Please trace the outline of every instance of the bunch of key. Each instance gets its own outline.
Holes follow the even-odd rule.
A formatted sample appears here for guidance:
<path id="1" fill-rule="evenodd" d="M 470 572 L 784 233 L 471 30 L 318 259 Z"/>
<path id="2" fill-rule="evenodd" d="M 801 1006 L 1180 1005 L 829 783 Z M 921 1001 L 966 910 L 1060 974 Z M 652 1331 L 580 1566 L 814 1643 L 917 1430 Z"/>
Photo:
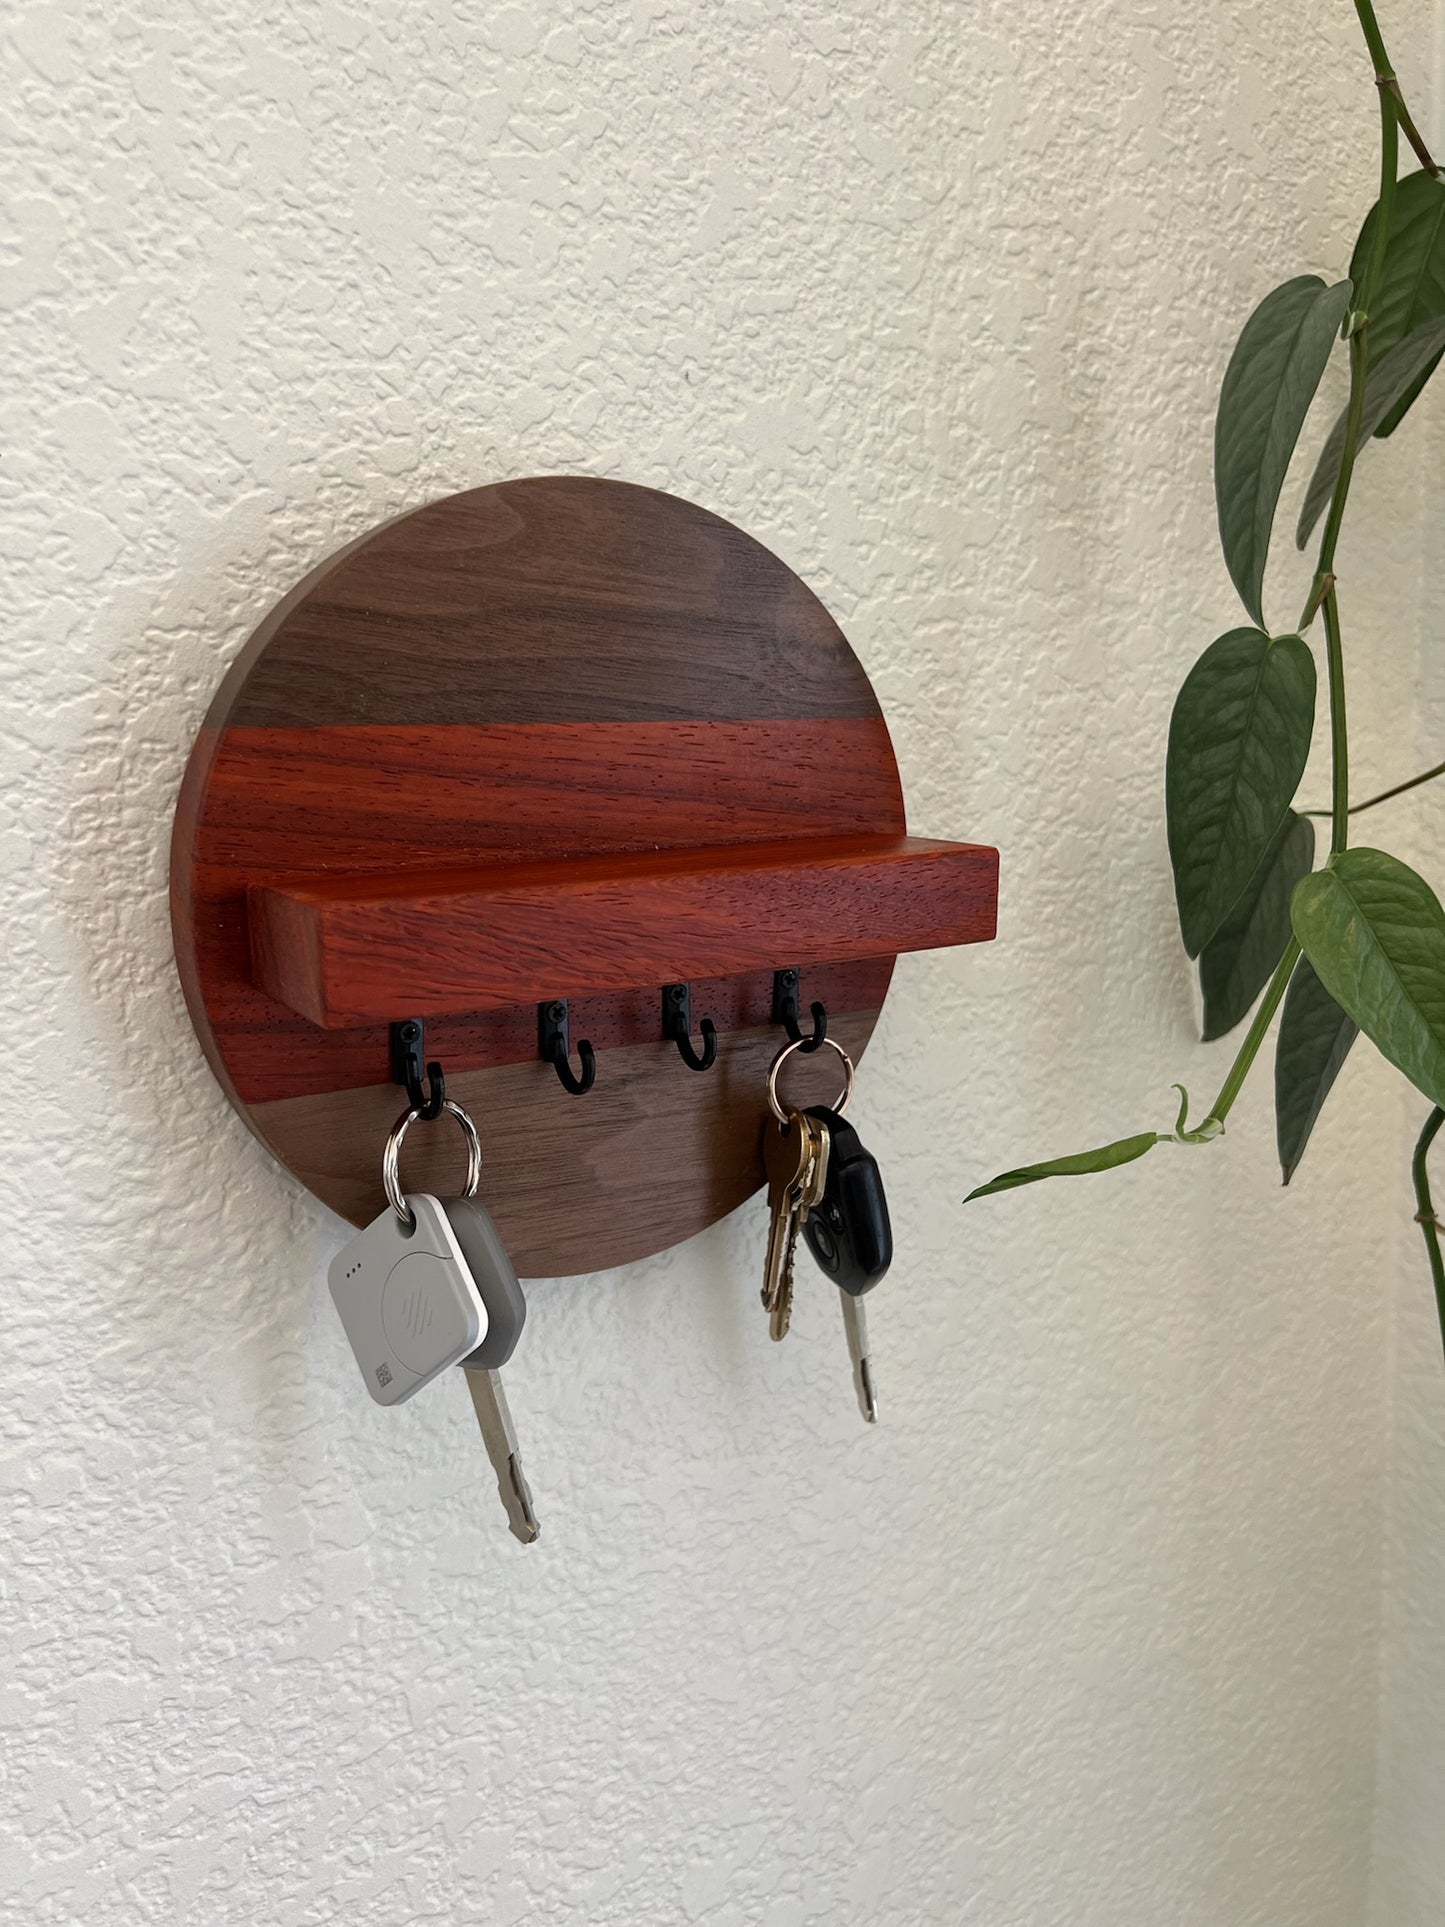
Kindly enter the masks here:
<path id="1" fill-rule="evenodd" d="M 768 1097 L 772 1115 L 765 1126 L 764 1159 L 768 1178 L 770 1222 L 762 1298 L 773 1340 L 782 1340 L 789 1330 L 794 1292 L 796 1248 L 800 1234 L 823 1272 L 840 1288 L 845 1331 L 859 1406 L 865 1421 L 876 1422 L 877 1409 L 863 1298 L 886 1274 L 892 1259 L 891 1227 L 879 1167 L 843 1115 L 853 1092 L 854 1070 L 846 1052 L 830 1038 L 823 1041 L 842 1059 L 846 1088 L 833 1107 L 815 1106 L 799 1111 L 784 1108 L 777 1096 L 778 1075 L 785 1061 L 802 1043 L 790 1043 L 776 1056 L 768 1076 Z"/>
<path id="2" fill-rule="evenodd" d="M 469 1164 L 464 1195 L 443 1201 L 427 1193 L 403 1194 L 398 1176 L 402 1140 L 421 1112 L 411 1108 L 397 1120 L 384 1149 L 382 1171 L 387 1208 L 339 1253 L 330 1267 L 327 1281 L 371 1398 L 386 1406 L 404 1402 L 450 1366 L 461 1363 L 512 1533 L 525 1544 L 536 1540 L 539 1530 L 499 1372 L 517 1346 L 527 1310 L 514 1268 L 489 1212 L 476 1199 L 481 1167 L 480 1141 L 470 1115 L 449 1099 L 440 1108 L 457 1120 L 467 1140 Z"/>

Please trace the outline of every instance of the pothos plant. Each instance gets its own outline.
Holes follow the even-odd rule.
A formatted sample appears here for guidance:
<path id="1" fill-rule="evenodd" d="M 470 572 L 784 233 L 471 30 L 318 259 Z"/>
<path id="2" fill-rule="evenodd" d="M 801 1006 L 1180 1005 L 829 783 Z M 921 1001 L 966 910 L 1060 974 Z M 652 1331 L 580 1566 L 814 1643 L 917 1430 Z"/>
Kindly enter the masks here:
<path id="1" fill-rule="evenodd" d="M 1162 1143 L 1199 1145 L 1219 1136 L 1283 1004 L 1275 1053 L 1276 1141 L 1285 1184 L 1299 1164 L 1318 1114 L 1358 1033 L 1362 1032 L 1431 1104 L 1412 1159 L 1415 1195 L 1445 1335 L 1445 1273 L 1426 1157 L 1445 1116 L 1445 912 L 1430 884 L 1392 853 L 1350 842 L 1351 817 L 1444 773 L 1444 763 L 1353 806 L 1350 802 L 1344 628 L 1335 554 L 1359 456 L 1369 438 L 1393 434 L 1445 354 L 1445 183 L 1411 116 L 1369 0 L 1353 0 L 1374 72 L 1380 118 L 1380 191 L 1357 236 L 1347 277 L 1332 284 L 1304 274 L 1271 291 L 1247 320 L 1224 375 L 1215 424 L 1215 477 L 1219 532 L 1226 566 L 1249 619 L 1208 646 L 1184 680 L 1172 714 L 1165 767 L 1168 839 L 1183 945 L 1199 967 L 1206 1042 L 1254 1017 L 1208 1114 L 1192 1125 L 1184 1086 L 1174 1130 L 1143 1132 L 1090 1151 L 1008 1171 L 969 1194 L 972 1199 L 1046 1178 L 1104 1171 L 1142 1157 Z M 1312 585 L 1296 628 L 1280 631 L 1266 620 L 1263 586 L 1278 502 L 1292 457 L 1337 339 L 1347 345 L 1349 400 L 1328 434 L 1303 497 L 1295 536 L 1303 550 L 1324 516 Z M 1298 812 L 1293 806 L 1311 747 L 1320 650 L 1328 696 L 1332 785 L 1330 811 Z M 1318 868 L 1312 815 L 1329 816 L 1330 844 Z M 1420 167 L 1399 176 L 1402 135 Z"/>

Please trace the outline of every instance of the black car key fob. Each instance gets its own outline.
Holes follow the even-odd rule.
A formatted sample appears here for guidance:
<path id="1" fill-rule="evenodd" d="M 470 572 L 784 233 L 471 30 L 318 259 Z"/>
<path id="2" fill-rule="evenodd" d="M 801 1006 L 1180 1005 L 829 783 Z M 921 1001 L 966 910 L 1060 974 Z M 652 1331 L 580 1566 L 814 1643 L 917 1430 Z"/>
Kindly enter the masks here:
<path id="1" fill-rule="evenodd" d="M 821 1269 L 843 1291 L 857 1298 L 879 1283 L 889 1268 L 893 1253 L 891 1225 L 879 1167 L 851 1125 L 839 1113 L 822 1106 L 810 1108 L 808 1115 L 827 1125 L 831 1142 L 823 1198 L 810 1212 L 801 1230 L 812 1254 Z"/>

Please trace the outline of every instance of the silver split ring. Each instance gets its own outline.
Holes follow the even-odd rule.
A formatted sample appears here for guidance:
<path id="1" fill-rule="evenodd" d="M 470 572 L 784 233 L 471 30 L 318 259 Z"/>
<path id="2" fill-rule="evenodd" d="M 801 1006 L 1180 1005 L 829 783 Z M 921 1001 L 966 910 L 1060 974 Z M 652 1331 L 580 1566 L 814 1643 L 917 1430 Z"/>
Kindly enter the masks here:
<path id="1" fill-rule="evenodd" d="M 785 1125 L 788 1121 L 788 1114 L 780 1105 L 777 1094 L 778 1075 L 784 1062 L 795 1052 L 806 1047 L 813 1049 L 811 1038 L 803 1037 L 786 1044 L 773 1060 L 768 1074 L 767 1085 L 768 1102 L 777 1120 Z M 842 1062 L 845 1075 L 845 1085 L 840 1097 L 830 1108 L 840 1115 L 845 1112 L 853 1094 L 855 1079 L 854 1065 L 847 1053 L 830 1035 L 822 1040 L 823 1046 L 835 1052 Z"/>
<path id="2" fill-rule="evenodd" d="M 405 1225 L 412 1226 L 415 1220 L 401 1189 L 399 1175 L 399 1157 L 406 1133 L 421 1114 L 419 1108 L 410 1108 L 400 1116 L 388 1136 L 382 1158 L 382 1179 L 387 1201 Z M 447 1099 L 441 1109 L 456 1118 L 466 1138 L 468 1153 L 468 1167 L 466 1184 L 462 1195 L 469 1199 L 476 1195 L 480 1181 L 482 1158 L 480 1139 L 474 1122 L 459 1104 Z"/>

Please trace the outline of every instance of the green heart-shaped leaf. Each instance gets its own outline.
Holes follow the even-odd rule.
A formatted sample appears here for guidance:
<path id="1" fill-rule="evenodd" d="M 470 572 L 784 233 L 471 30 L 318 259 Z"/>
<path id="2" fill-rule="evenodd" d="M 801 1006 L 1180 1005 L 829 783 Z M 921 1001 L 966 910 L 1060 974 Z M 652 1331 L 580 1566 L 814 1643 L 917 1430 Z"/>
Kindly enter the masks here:
<path id="1" fill-rule="evenodd" d="M 1355 1023 L 1324 988 L 1307 957 L 1301 959 L 1292 976 L 1284 1003 L 1275 1055 L 1275 1090 L 1277 1145 L 1284 1183 L 1288 1184 L 1301 1159 L 1317 1117 L 1359 1031 Z"/>
<path id="2" fill-rule="evenodd" d="M 1202 1041 L 1210 1042 L 1226 1034 L 1244 1019 L 1283 955 L 1291 937 L 1290 904 L 1295 885 L 1313 866 L 1315 833 L 1310 820 L 1290 810 L 1244 893 L 1199 956 L 1199 971 L 1203 1005 Z"/>
<path id="3" fill-rule="evenodd" d="M 1422 171 L 1403 177 L 1396 185 L 1382 275 L 1369 315 L 1369 339 L 1372 358 L 1382 355 L 1429 320 L 1445 315 L 1445 181 Z M 1425 384 L 1439 357 L 1435 356 L 1372 431 L 1383 438 L 1393 432 Z M 1361 287 L 1378 220 L 1378 202 L 1366 217 L 1352 257 L 1351 274 L 1355 287 Z"/>
<path id="4" fill-rule="evenodd" d="M 1317 675 L 1310 649 L 1297 635 L 1274 639 L 1247 627 L 1217 638 L 1197 661 L 1179 692 L 1171 721 L 1166 768 L 1166 804 L 1170 850 L 1183 942 L 1190 957 L 1199 955 L 1241 898 L 1283 823 L 1310 752 Z"/>
<path id="5" fill-rule="evenodd" d="M 1294 931 L 1325 989 L 1386 1057 L 1434 1104 L 1445 1105 L 1445 913 L 1432 889 L 1412 868 L 1384 852 L 1355 847 L 1334 858 L 1330 867 L 1300 881 L 1291 904 Z"/>
<path id="6" fill-rule="evenodd" d="M 965 1202 L 1055 1176 L 1083 1175 L 1109 1170 L 1143 1156 L 1161 1140 L 1158 1133 L 1150 1132 L 1119 1140 L 1094 1150 L 1020 1168 L 1006 1172 L 969 1193 Z"/>
<path id="7" fill-rule="evenodd" d="M 1282 285 L 1267 296 L 1247 321 L 1229 363 L 1221 389 L 1216 422 L 1215 479 L 1220 538 L 1228 570 L 1251 618 L 1263 629 L 1262 584 L 1278 498 L 1295 446 L 1350 301 L 1351 285 L 1347 280 L 1329 288 L 1316 276 L 1303 276 Z"/>
<path id="8" fill-rule="evenodd" d="M 1370 368 L 1365 384 L 1360 442 L 1376 432 L 1402 398 L 1417 394 L 1445 350 L 1445 315 L 1421 325 L 1395 344 Z M 1319 457 L 1307 489 L 1296 531 L 1297 546 L 1303 549 L 1318 518 L 1333 494 L 1339 471 L 1345 441 L 1348 410 L 1343 410 L 1335 421 Z"/>

